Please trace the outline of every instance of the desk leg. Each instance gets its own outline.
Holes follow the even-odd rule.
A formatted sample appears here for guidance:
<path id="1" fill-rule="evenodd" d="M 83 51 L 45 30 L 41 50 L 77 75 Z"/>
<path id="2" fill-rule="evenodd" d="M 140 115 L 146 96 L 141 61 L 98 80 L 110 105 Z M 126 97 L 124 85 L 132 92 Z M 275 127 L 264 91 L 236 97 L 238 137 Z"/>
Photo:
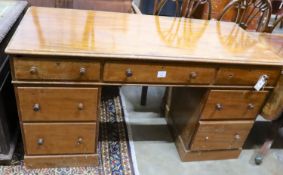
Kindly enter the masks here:
<path id="1" fill-rule="evenodd" d="M 141 99 L 141 105 L 144 106 L 146 105 L 147 98 L 148 86 L 142 86 Z"/>

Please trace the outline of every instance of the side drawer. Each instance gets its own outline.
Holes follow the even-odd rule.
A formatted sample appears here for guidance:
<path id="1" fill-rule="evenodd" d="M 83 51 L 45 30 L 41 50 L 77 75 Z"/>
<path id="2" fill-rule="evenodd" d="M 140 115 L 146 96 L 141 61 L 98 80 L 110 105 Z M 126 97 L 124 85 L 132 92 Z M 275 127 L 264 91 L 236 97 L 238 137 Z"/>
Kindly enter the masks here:
<path id="1" fill-rule="evenodd" d="M 254 122 L 252 121 L 211 121 L 209 122 L 201 121 L 193 139 L 191 146 L 191 150 L 195 151 L 206 150 L 215 150 L 232 149 L 236 149 L 241 148 L 245 141 L 251 129 Z"/>
<path id="2" fill-rule="evenodd" d="M 215 69 L 211 67 L 184 66 L 170 65 L 148 64 L 141 64 L 119 63 L 106 63 L 104 67 L 104 71 L 103 80 L 107 82 L 118 82 L 141 83 L 176 83 L 199 84 L 209 84 L 213 83 L 215 75 Z"/>
<path id="3" fill-rule="evenodd" d="M 96 123 L 28 123 L 24 123 L 23 128 L 25 140 L 26 150 L 27 155 L 53 154 L 66 154 L 89 153 L 96 153 Z"/>
<path id="4" fill-rule="evenodd" d="M 230 119 L 254 119 L 260 111 L 259 111 L 264 103 L 269 91 L 259 91 L 259 92 L 247 90 L 210 90 L 208 97 L 201 114 L 201 119 L 204 120 Z"/>
<path id="5" fill-rule="evenodd" d="M 49 80 L 64 81 L 98 81 L 100 78 L 100 63 L 98 62 L 87 61 L 65 60 L 48 59 L 38 58 L 34 59 L 22 58 L 14 58 L 13 61 L 14 71 L 14 75 L 16 80 L 36 80 L 45 81 Z"/>
<path id="6" fill-rule="evenodd" d="M 97 116 L 98 102 L 98 88 L 77 88 L 55 87 L 17 87 L 18 100 L 20 111 L 22 121 L 96 121 Z"/>
<path id="7" fill-rule="evenodd" d="M 276 68 L 265 68 L 257 69 L 259 68 L 254 68 L 248 69 L 250 68 L 232 68 L 226 67 L 228 68 L 220 68 L 217 74 L 215 82 L 216 85 L 241 85 L 254 86 L 262 75 L 266 75 L 269 77 L 268 78 L 266 86 L 274 86 L 276 83 L 279 77 L 280 73 L 280 69 Z"/>

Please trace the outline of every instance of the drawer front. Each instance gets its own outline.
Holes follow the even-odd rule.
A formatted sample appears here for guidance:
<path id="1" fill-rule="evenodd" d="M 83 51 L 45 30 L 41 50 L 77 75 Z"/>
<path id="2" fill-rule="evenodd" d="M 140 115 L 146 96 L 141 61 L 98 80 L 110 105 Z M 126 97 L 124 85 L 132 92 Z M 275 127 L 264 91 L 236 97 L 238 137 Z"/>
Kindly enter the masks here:
<path id="1" fill-rule="evenodd" d="M 267 91 L 258 91 L 260 92 L 245 90 L 210 90 L 207 100 L 205 104 L 201 115 L 201 119 L 205 120 L 206 119 L 211 120 L 216 119 L 254 119 L 260 111 L 261 108 L 269 92 Z"/>
<path id="2" fill-rule="evenodd" d="M 19 106 L 20 108 L 21 117 L 23 121 L 95 121 L 97 117 L 98 95 L 98 88 L 74 88 L 52 87 L 18 87 L 17 89 Z"/>
<path id="3" fill-rule="evenodd" d="M 51 154 L 66 154 L 89 153 L 96 153 L 96 123 L 72 123 L 74 124 L 66 123 L 28 123 L 30 124 L 25 123 L 23 126 L 24 136 L 25 138 L 26 152 L 28 155 Z"/>
<path id="4" fill-rule="evenodd" d="M 225 122 L 221 121 L 217 122 L 212 121 L 210 122 L 206 122 L 202 121 L 200 123 L 191 145 L 191 150 L 195 151 L 204 150 L 215 150 L 232 149 L 236 149 L 241 148 L 245 141 L 253 124 L 253 121 L 229 121 Z"/>
<path id="5" fill-rule="evenodd" d="M 181 66 L 167 66 L 152 64 L 153 65 L 145 64 L 140 64 L 118 63 L 106 63 L 104 69 L 104 73 L 103 77 L 104 81 L 111 82 L 116 82 L 143 83 L 177 83 L 200 84 L 209 84 L 213 83 L 215 74 L 215 68 L 203 67 Z"/>
<path id="6" fill-rule="evenodd" d="M 24 58 L 17 58 L 13 60 L 15 80 L 38 80 L 42 81 L 51 80 L 64 81 L 62 80 L 79 81 L 98 81 L 100 78 L 100 63 L 96 62 L 81 61 L 71 60 L 61 61 L 54 60 L 48 59 L 50 60 L 46 60 L 39 58 L 33 60 Z"/>
<path id="7" fill-rule="evenodd" d="M 254 86 L 262 75 L 267 75 L 268 77 L 267 86 L 274 86 L 276 83 L 279 77 L 280 73 L 280 69 L 274 69 L 270 68 L 262 69 L 253 69 L 235 68 L 220 68 L 218 72 L 217 73 L 215 84 L 218 85 L 245 85 Z"/>

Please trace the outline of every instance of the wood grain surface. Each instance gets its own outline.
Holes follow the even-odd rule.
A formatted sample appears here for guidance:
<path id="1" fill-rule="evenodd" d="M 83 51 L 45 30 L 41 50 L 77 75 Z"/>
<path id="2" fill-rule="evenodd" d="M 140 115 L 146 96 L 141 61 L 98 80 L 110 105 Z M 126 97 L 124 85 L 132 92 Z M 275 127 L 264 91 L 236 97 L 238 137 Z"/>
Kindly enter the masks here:
<path id="1" fill-rule="evenodd" d="M 99 164 L 99 155 L 97 154 L 78 154 L 74 155 L 50 155 L 30 156 L 24 156 L 24 165 L 28 168 L 45 168 L 64 167 L 77 167 L 94 166 L 98 166 Z"/>
<path id="2" fill-rule="evenodd" d="M 208 97 L 201 114 L 201 120 L 217 120 L 222 119 L 226 120 L 241 119 L 254 119 L 260 111 L 265 101 L 269 91 L 260 91 L 260 92 L 245 90 L 210 90 Z M 216 107 L 219 105 L 220 109 Z"/>
<path id="3" fill-rule="evenodd" d="M 203 67 L 199 66 L 188 65 L 160 64 L 131 63 L 105 63 L 104 69 L 103 80 L 107 82 L 133 82 L 138 83 L 136 82 L 159 83 L 171 83 L 194 84 L 209 84 L 213 83 L 216 72 L 214 67 L 204 66 Z M 132 76 L 128 77 L 127 78 L 126 71 L 129 70 L 132 72 Z"/>
<path id="4" fill-rule="evenodd" d="M 8 46 L 5 52 L 13 54 L 52 55 L 77 56 L 81 56 L 93 58 L 123 59 L 176 61 L 226 63 L 248 64 L 271 65 L 283 65 L 283 61 L 275 54 L 271 52 L 266 44 L 257 42 L 245 31 L 233 23 L 190 19 L 184 18 L 177 18 L 130 14 L 107 12 L 89 11 L 35 7 L 30 7 L 15 34 Z"/>
<path id="5" fill-rule="evenodd" d="M 262 75 L 267 75 L 268 77 L 267 84 L 265 85 L 269 86 L 270 85 L 274 87 L 280 75 L 281 71 L 280 66 L 279 68 L 267 67 L 221 67 L 217 73 L 215 84 L 222 85 L 226 85 L 230 84 L 237 85 L 255 85 L 259 79 Z"/>
<path id="6" fill-rule="evenodd" d="M 90 153 L 96 153 L 96 123 L 24 123 L 23 128 L 25 133 L 26 155 L 38 155 L 47 154 L 45 155 L 54 154 L 75 154 L 79 153 L 83 154 Z M 38 144 L 40 138 L 42 140 L 43 144 Z"/>
<path id="7" fill-rule="evenodd" d="M 192 161 L 198 161 L 217 160 L 234 159 L 238 158 L 241 152 L 241 149 L 220 150 L 201 151 L 191 151 L 187 149 L 186 149 L 180 137 L 178 137 L 175 142 L 175 144 L 181 160 L 185 162 Z"/>
<path id="8" fill-rule="evenodd" d="M 100 80 L 100 63 L 93 61 L 87 61 L 68 59 L 58 59 L 50 58 L 52 59 L 21 58 L 13 59 L 14 73 L 15 79 L 20 80 L 37 80 L 46 81 L 50 80 L 65 81 L 96 81 Z"/>
<path id="9" fill-rule="evenodd" d="M 248 33 L 256 40 L 259 42 L 263 43 L 268 46 L 270 50 L 277 54 L 281 57 L 282 60 L 283 56 L 283 34 L 277 33 L 265 33 L 253 32 Z"/>
<path id="10" fill-rule="evenodd" d="M 190 149 L 195 151 L 204 150 L 216 150 L 233 149 L 237 149 L 241 148 L 245 141 L 251 129 L 254 122 L 252 121 L 210 121 L 208 122 L 204 121 L 200 121 L 199 126 L 193 139 Z"/>
<path id="11" fill-rule="evenodd" d="M 175 138 L 179 136 L 180 136 L 183 141 L 185 147 L 186 147 L 187 150 L 191 141 L 196 129 L 197 129 L 198 123 L 200 116 L 201 110 L 204 104 L 206 95 L 208 90 L 204 88 L 178 88 L 174 87 L 176 88 L 172 88 L 171 97 L 171 104 L 169 107 L 170 112 L 168 118 L 171 123 L 167 122 L 168 125 L 171 125 L 174 137 Z"/>
<path id="12" fill-rule="evenodd" d="M 98 101 L 98 88 L 79 88 L 57 87 L 17 87 L 18 99 L 22 121 L 96 121 L 97 117 Z M 34 105 L 38 105 L 38 109 L 33 109 L 37 106 Z"/>

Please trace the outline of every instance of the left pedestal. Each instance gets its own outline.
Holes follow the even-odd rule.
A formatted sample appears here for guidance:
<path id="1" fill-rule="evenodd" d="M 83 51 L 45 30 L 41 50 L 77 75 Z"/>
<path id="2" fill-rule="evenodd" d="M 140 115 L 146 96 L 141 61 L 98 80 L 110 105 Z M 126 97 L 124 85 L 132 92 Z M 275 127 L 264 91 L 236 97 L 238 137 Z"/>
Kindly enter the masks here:
<path id="1" fill-rule="evenodd" d="M 99 109 L 100 95 L 101 87 L 94 85 L 86 85 L 85 78 L 89 77 L 94 78 L 97 73 L 99 78 L 100 69 L 99 63 L 92 63 L 75 60 L 64 60 L 42 59 L 38 58 L 38 61 L 34 61 L 24 58 L 13 58 L 11 62 L 12 65 L 14 85 L 16 96 L 25 151 L 25 156 L 24 161 L 26 167 L 31 168 L 62 167 L 91 166 L 97 166 L 99 162 L 97 151 L 97 147 L 99 132 Z M 18 64 L 20 60 L 22 64 Z"/>

